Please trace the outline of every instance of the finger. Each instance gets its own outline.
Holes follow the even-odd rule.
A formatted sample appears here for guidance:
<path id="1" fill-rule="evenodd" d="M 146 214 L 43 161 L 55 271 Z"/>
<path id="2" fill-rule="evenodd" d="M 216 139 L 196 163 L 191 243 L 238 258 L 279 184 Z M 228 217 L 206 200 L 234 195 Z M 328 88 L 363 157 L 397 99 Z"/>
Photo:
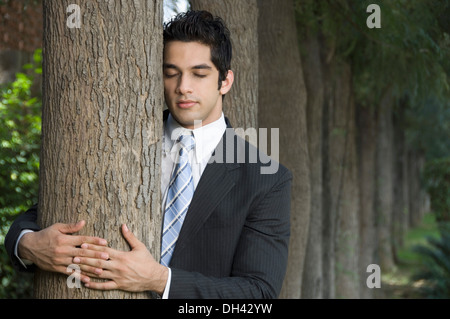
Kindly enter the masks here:
<path id="1" fill-rule="evenodd" d="M 80 278 L 83 283 L 89 283 L 91 281 L 89 276 L 85 275 L 87 274 L 80 273 Z"/>
<path id="2" fill-rule="evenodd" d="M 69 224 L 59 224 L 58 230 L 63 233 L 66 234 L 72 234 L 77 232 L 81 230 L 85 225 L 85 221 L 83 220 L 73 224 L 75 223 Z"/>
<path id="3" fill-rule="evenodd" d="M 103 246 L 107 246 L 107 241 L 104 239 L 99 237 L 93 236 L 71 236 L 70 238 L 71 244 L 77 245 L 78 246 L 85 242 Z M 75 224 L 58 224 L 58 229 L 61 233 L 66 234 L 71 234 L 75 233 L 79 231 L 85 226 L 86 222 L 83 220 Z"/>
<path id="4" fill-rule="evenodd" d="M 83 274 L 72 267 L 68 266 L 69 267 L 63 266 L 59 266 L 55 268 L 55 271 L 68 276 L 73 276 L 71 277 L 79 279 L 83 282 L 88 282 L 91 280 L 90 279 L 87 275 Z"/>
<path id="5" fill-rule="evenodd" d="M 103 269 L 85 265 L 78 265 L 80 269 L 82 274 L 89 277 L 96 278 L 106 278 L 101 275 L 103 275 L 105 271 Z M 112 278 L 108 278 L 106 279 L 110 279 Z"/>
<path id="6" fill-rule="evenodd" d="M 82 265 L 101 269 L 110 269 L 112 265 L 112 261 L 107 261 L 100 259 L 85 257 L 74 257 L 73 259 L 73 263 L 82 266 Z M 95 273 L 95 270 L 90 272 Z"/>
<path id="7" fill-rule="evenodd" d="M 82 243 L 81 248 L 73 248 L 71 252 L 74 257 L 78 256 L 79 257 L 86 257 L 99 259 L 108 260 L 110 257 L 108 253 L 103 250 L 97 250 L 89 249 L 89 245 L 87 244 L 83 244 Z M 105 248 L 102 246 L 97 246 L 95 247 L 100 247 Z"/>
<path id="8" fill-rule="evenodd" d="M 125 223 L 122 226 L 122 232 L 125 239 L 126 239 L 132 250 L 138 247 L 142 244 L 128 228 Z"/>
<path id="9" fill-rule="evenodd" d="M 73 239 L 79 244 L 77 245 L 83 245 L 81 244 L 86 243 L 101 246 L 107 246 L 107 241 L 104 239 L 99 237 L 85 236 L 77 236 Z"/>
<path id="10" fill-rule="evenodd" d="M 106 260 L 111 259 L 115 256 L 117 256 L 117 251 L 111 248 L 103 246 L 101 246 L 93 244 L 84 243 L 82 244 L 81 244 L 80 248 L 86 251 L 86 256 L 84 257 L 90 257 L 102 259 Z M 79 256 L 82 257 L 84 256 Z M 104 258 L 107 257 L 109 258 Z"/>
<path id="11" fill-rule="evenodd" d="M 72 271 L 69 267 L 65 266 L 58 266 L 54 267 L 53 271 L 56 272 L 67 275 L 70 275 L 73 270 Z"/>
<path id="12" fill-rule="evenodd" d="M 85 287 L 98 290 L 110 290 L 117 289 L 119 288 L 117 284 L 113 281 L 97 282 L 91 281 L 87 283 L 85 283 Z"/>
<path id="13" fill-rule="evenodd" d="M 74 247 L 78 247 L 82 245 L 83 243 L 87 243 L 105 247 L 107 246 L 107 242 L 105 239 L 97 237 L 87 236 L 78 236 L 69 235 L 65 236 L 64 241 L 66 244 Z"/>
<path id="14" fill-rule="evenodd" d="M 102 270 L 100 274 L 98 271 L 93 273 L 87 270 L 85 271 L 82 269 L 89 269 L 86 267 L 81 266 L 80 268 L 81 270 L 81 275 L 82 273 L 83 277 L 87 277 L 90 279 L 86 281 L 83 282 L 88 282 L 89 280 L 93 278 L 98 279 L 110 280 L 114 280 L 117 276 L 115 276 L 113 272 L 108 270 Z"/>
<path id="15" fill-rule="evenodd" d="M 67 271 L 68 275 L 72 276 L 72 277 L 77 279 L 83 282 L 83 283 L 87 283 L 90 282 L 90 277 L 85 273 L 68 268 L 67 267 Z M 72 271 L 72 272 L 70 271 L 71 269 Z"/>
<path id="16" fill-rule="evenodd" d="M 72 264 L 73 264 L 73 257 L 71 256 L 67 256 L 69 257 L 58 257 L 53 259 L 53 263 L 55 267 L 61 266 L 62 267 L 67 267 Z"/>
<path id="17" fill-rule="evenodd" d="M 80 274 L 81 277 L 83 282 L 86 283 L 90 282 L 91 280 L 91 278 L 97 278 L 97 275 L 87 272 L 82 271 Z"/>

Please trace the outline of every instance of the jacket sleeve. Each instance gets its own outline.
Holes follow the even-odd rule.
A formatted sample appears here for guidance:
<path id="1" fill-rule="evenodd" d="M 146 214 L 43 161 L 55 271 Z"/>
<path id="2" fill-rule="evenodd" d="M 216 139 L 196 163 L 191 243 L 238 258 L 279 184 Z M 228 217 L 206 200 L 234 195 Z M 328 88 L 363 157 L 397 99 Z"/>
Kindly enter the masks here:
<path id="1" fill-rule="evenodd" d="M 215 299 L 220 298 L 232 299 L 249 298 L 277 298 L 280 292 L 287 266 L 288 250 L 290 231 L 290 188 L 292 176 L 287 169 L 278 181 L 264 197 L 250 211 L 248 215 L 236 249 L 232 270 L 230 276 L 221 278 L 206 276 L 200 273 L 187 271 L 171 267 L 172 277 L 168 299 L 201 298 Z"/>
<path id="2" fill-rule="evenodd" d="M 10 228 L 5 238 L 5 246 L 6 250 L 15 269 L 21 271 L 33 271 L 35 267 L 34 266 L 26 268 L 25 269 L 15 255 L 14 252 L 17 240 L 22 231 L 28 229 L 35 231 L 42 230 L 36 223 L 37 219 L 37 210 L 38 204 L 35 204 L 28 210 L 24 213 L 18 216 L 13 223 Z"/>

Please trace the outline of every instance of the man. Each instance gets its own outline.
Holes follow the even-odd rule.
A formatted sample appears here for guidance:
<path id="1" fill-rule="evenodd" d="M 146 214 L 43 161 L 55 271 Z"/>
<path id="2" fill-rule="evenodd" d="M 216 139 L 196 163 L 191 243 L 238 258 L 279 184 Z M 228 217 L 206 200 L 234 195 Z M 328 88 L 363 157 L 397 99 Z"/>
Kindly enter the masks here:
<path id="1" fill-rule="evenodd" d="M 230 131 L 231 127 L 222 112 L 222 99 L 232 87 L 234 76 L 231 70 L 231 44 L 228 31 L 222 20 L 204 11 L 191 11 L 179 15 L 164 27 L 164 78 L 165 98 L 169 111 L 164 113 L 164 128 L 161 189 L 162 189 L 164 220 L 160 263 L 155 260 L 143 243 L 138 240 L 126 226 L 122 226 L 123 235 L 130 245 L 132 251 L 119 251 L 109 247 L 103 238 L 71 235 L 84 228 L 84 220 L 74 225 L 56 224 L 42 230 L 36 224 L 36 206 L 14 221 L 5 241 L 6 246 L 15 266 L 24 270 L 26 260 L 45 270 L 66 273 L 67 264 L 78 263 L 82 271 L 81 279 L 89 289 L 118 289 L 133 291 L 155 291 L 164 298 L 275 298 L 279 294 L 286 269 L 289 234 L 290 186 L 292 175 L 280 164 L 275 174 L 261 174 L 261 169 L 270 159 Z M 249 160 L 256 153 L 258 161 Z M 101 283 L 90 278 L 104 278 Z"/>

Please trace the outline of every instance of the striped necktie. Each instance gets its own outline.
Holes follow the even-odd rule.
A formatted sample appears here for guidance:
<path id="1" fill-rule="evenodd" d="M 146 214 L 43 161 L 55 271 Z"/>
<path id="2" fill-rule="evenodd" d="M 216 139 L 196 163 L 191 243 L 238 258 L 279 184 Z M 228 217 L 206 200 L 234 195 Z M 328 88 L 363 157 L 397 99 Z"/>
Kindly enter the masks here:
<path id="1" fill-rule="evenodd" d="M 193 134 L 189 135 L 181 135 L 177 142 L 180 145 L 179 158 L 171 178 L 168 191 L 164 219 L 164 225 L 162 239 L 161 260 L 161 264 L 165 266 L 169 265 L 183 222 L 194 192 L 194 186 L 191 166 L 189 162 L 189 151 L 193 149 L 195 145 Z"/>

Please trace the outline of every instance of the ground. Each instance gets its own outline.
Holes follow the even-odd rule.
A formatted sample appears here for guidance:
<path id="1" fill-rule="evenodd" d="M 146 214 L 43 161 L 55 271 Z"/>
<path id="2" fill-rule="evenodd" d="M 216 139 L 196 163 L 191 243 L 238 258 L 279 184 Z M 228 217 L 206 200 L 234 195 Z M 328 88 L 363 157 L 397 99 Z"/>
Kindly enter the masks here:
<path id="1" fill-rule="evenodd" d="M 424 298 L 420 294 L 420 287 L 425 284 L 422 280 L 414 281 L 410 278 L 417 271 L 420 266 L 421 260 L 421 256 L 412 251 L 412 247 L 419 245 L 427 245 L 427 236 L 439 236 L 436 226 L 436 223 L 433 215 L 430 213 L 425 215 L 422 223 L 417 227 L 410 229 L 407 233 L 404 240 L 404 246 L 398 251 L 397 256 L 396 266 L 388 272 L 382 273 L 382 279 L 381 288 L 375 291 L 375 297 L 381 299 L 413 299 Z"/>

